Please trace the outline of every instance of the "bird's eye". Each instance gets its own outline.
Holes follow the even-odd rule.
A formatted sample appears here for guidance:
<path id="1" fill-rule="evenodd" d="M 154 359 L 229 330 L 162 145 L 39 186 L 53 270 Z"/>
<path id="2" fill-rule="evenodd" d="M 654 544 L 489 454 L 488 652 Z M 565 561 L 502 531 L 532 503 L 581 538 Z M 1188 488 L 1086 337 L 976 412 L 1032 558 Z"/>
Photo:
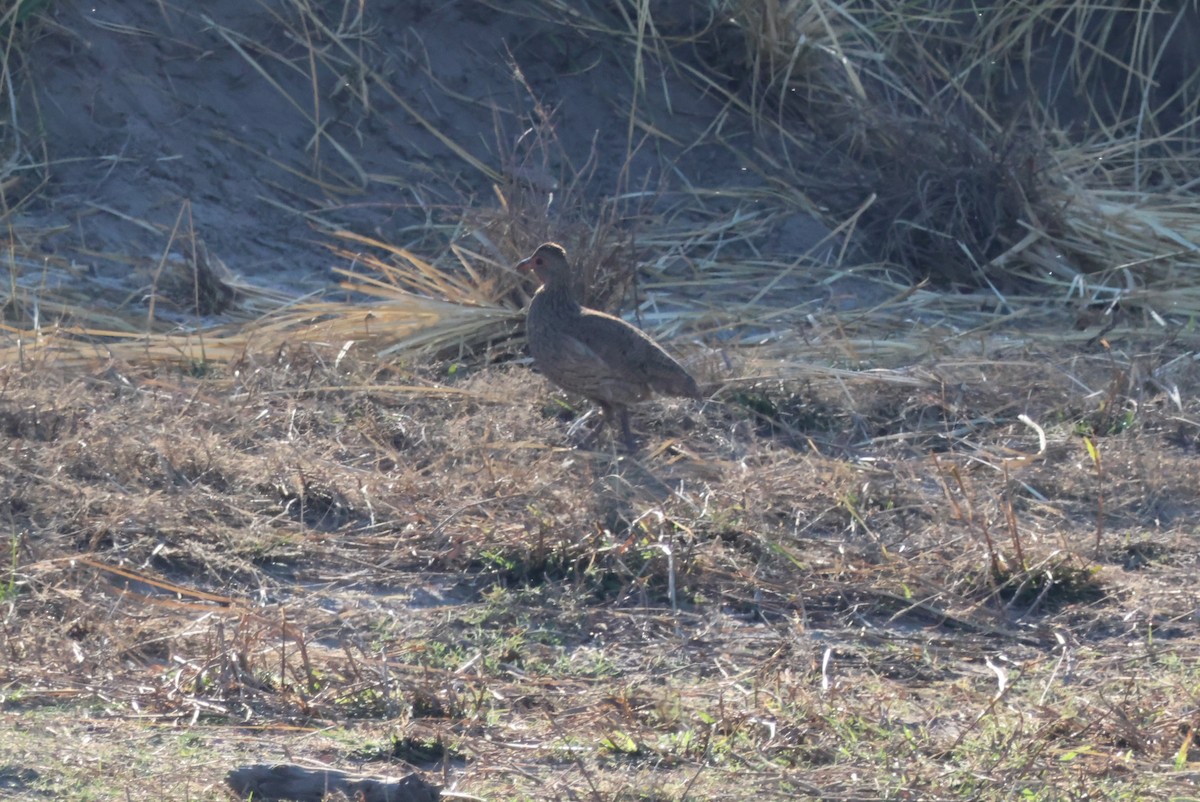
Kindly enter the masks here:
<path id="1" fill-rule="evenodd" d="M 543 265 L 543 261 L 541 257 L 539 257 L 535 259 L 535 263 L 539 266 Z"/>

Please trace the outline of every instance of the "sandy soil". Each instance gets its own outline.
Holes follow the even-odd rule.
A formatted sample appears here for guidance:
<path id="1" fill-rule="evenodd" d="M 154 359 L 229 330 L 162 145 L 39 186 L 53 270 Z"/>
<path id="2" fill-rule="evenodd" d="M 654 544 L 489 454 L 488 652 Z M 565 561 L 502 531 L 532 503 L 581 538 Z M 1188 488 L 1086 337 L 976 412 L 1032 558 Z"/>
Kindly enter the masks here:
<path id="1" fill-rule="evenodd" d="M 138 3 L 98 4 L 64 0 L 48 11 L 53 22 L 30 50 L 20 119 L 47 144 L 50 183 L 16 221 L 17 228 L 39 232 L 42 249 L 75 259 L 90 275 L 134 290 L 144 282 L 136 267 L 154 264 L 172 241 L 170 232 L 185 205 L 208 252 L 251 281 L 299 290 L 328 286 L 331 257 L 320 243 L 337 226 L 438 254 L 455 232 L 456 207 L 494 204 L 493 177 L 469 165 L 431 127 L 500 176 L 539 100 L 551 109 L 564 153 L 577 168 L 595 158 L 589 192 L 614 193 L 629 141 L 624 119 L 634 83 L 629 64 L 614 63 L 599 32 L 588 40 L 572 28 L 495 10 L 483 2 L 367 3 L 363 20 L 342 15 L 341 4 L 328 4 L 326 24 L 350 33 L 365 61 L 387 78 L 398 97 L 365 86 L 358 76 L 320 64 L 308 70 L 306 34 L 337 61 L 337 45 L 320 31 L 306 30 L 283 4 L 220 0 L 198 4 Z M 649 60 L 642 116 L 681 144 L 659 137 L 631 160 L 630 183 L 654 189 L 663 205 L 683 186 L 727 188 L 761 180 L 714 144 L 688 148 L 721 111 L 721 104 L 678 75 L 662 72 Z M 802 252 L 828 232 L 813 219 L 798 215 L 782 221 L 758 248 Z M 657 12 L 663 24 L 688 29 L 701 4 L 677 1 Z M 722 137 L 748 136 L 747 132 L 726 129 Z"/>

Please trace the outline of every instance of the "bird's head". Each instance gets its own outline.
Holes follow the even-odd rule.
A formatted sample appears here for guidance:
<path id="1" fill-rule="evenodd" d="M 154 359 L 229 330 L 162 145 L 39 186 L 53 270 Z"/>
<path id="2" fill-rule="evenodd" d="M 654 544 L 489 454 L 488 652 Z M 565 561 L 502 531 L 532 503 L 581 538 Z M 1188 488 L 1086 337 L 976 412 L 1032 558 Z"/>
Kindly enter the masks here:
<path id="1" fill-rule="evenodd" d="M 567 285 L 570 280 L 570 271 L 565 250 L 556 243 L 549 242 L 540 245 L 532 255 L 520 261 L 516 267 L 519 272 L 534 272 L 543 284 L 554 285 Z"/>

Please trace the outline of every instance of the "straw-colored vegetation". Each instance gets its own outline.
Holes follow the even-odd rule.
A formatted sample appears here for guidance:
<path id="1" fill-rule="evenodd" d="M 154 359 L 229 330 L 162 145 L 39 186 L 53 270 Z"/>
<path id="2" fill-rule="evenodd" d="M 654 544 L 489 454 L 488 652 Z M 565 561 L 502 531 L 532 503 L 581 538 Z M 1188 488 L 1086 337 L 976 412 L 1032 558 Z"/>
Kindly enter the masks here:
<path id="1" fill-rule="evenodd" d="M 12 798 L 223 799 L 222 776 L 240 762 L 313 761 L 376 775 L 418 771 L 460 793 L 491 799 L 1184 799 L 1199 796 L 1196 517 L 1200 512 L 1200 403 L 1196 398 L 1198 64 L 1168 83 L 1161 70 L 1197 13 L 1045 1 L 997 4 L 838 2 L 584 3 L 544 0 L 496 6 L 601 42 L 637 90 L 621 113 L 629 150 L 653 150 L 671 101 L 647 81 L 648 65 L 662 66 L 723 99 L 725 122 L 697 120 L 692 145 L 721 151 L 765 179 L 749 189 L 692 186 L 666 200 L 625 172 L 619 186 L 595 186 L 591 165 L 566 160 L 551 111 L 539 105 L 517 142 L 498 136 L 496 163 L 484 163 L 406 101 L 372 59 L 368 3 L 269 5 L 305 49 L 294 68 L 358 76 L 344 91 L 388 95 L 496 188 L 403 244 L 329 224 L 318 207 L 304 212 L 325 238 L 343 283 L 322 298 L 291 298 L 241 282 L 206 252 L 183 212 L 136 299 L 82 281 L 69 262 L 37 253 L 36 238 L 9 237 L 0 377 L 0 499 L 8 557 L 0 574 L 0 786 Z M 635 315 L 703 378 L 710 401 L 649 404 L 637 418 L 647 446 L 634 457 L 572 448 L 567 429 L 580 411 L 522 364 L 521 311 L 532 289 L 511 272 L 512 260 L 553 236 L 579 256 L 590 301 Z M 46 146 L 14 111 L 0 128 L 2 213 L 9 221 L 47 189 Z M 0 98 L 10 98 L 45 5 L 20 2 L 0 15 L 4 59 Z M 832 234 L 808 252 L 780 256 L 761 247 L 772 226 L 795 213 L 820 215 Z M 319 148 L 312 184 L 373 181 L 309 113 Z M 218 30 L 260 80 L 272 80 L 264 61 L 291 58 Z M 1043 78 L 1056 51 L 1061 91 L 1087 102 L 1069 120 Z"/>

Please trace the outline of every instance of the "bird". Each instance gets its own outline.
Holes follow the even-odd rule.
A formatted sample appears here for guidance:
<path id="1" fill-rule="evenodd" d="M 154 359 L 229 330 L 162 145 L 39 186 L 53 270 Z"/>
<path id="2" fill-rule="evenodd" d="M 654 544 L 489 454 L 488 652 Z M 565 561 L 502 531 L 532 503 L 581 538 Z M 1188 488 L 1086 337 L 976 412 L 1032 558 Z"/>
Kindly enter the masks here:
<path id="1" fill-rule="evenodd" d="M 648 399 L 655 393 L 700 400 L 704 397 L 693 375 L 644 332 L 618 317 L 581 305 L 572 292 L 572 273 L 564 247 L 548 241 L 516 265 L 519 273 L 533 272 L 542 283 L 529 304 L 526 320 L 526 333 L 533 362 L 548 379 L 566 391 L 584 396 L 599 406 L 604 416 L 593 436 L 606 424 L 615 429 L 619 426 L 627 450 L 634 453 L 636 445 L 629 422 L 629 405 Z"/>

